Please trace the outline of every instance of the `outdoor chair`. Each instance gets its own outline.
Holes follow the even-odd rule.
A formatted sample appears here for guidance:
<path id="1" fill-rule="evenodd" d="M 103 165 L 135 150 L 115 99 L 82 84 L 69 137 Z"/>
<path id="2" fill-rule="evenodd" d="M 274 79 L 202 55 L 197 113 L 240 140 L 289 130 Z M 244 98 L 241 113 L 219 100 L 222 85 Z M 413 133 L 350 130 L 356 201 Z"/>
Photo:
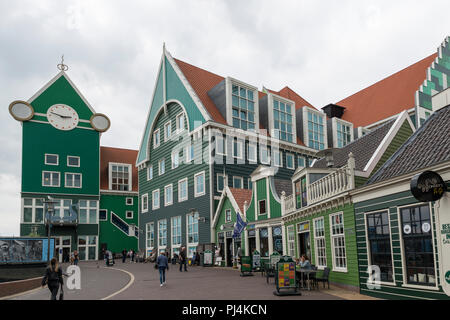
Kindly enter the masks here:
<path id="1" fill-rule="evenodd" d="M 275 278 L 275 268 L 270 263 L 266 263 L 265 266 L 266 282 L 269 283 L 269 278 L 271 277 Z"/>
<path id="2" fill-rule="evenodd" d="M 329 285 L 329 275 L 330 269 L 327 267 L 325 267 L 322 277 L 316 277 L 315 281 L 317 284 L 318 286 L 318 282 L 322 282 L 323 284 L 324 289 L 325 287 L 325 281 L 328 285 L 328 289 L 330 288 Z"/>

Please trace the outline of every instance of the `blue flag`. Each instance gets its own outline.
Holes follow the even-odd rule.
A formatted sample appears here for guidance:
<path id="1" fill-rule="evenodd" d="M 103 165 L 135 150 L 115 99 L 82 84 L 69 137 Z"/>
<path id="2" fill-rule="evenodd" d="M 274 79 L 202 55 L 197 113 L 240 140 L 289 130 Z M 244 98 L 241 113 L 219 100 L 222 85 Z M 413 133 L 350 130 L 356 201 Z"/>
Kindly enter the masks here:
<path id="1" fill-rule="evenodd" d="M 238 211 L 237 214 L 237 219 L 234 230 L 232 238 L 238 238 L 246 226 L 248 224 L 242 220 L 241 216 Z"/>

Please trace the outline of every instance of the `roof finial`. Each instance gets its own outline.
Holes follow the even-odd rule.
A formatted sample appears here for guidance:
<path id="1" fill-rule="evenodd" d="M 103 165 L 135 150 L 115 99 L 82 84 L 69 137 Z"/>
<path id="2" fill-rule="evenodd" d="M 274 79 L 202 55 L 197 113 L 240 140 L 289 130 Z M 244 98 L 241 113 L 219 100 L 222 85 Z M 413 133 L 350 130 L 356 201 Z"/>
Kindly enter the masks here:
<path id="1" fill-rule="evenodd" d="M 57 68 L 62 71 L 67 71 L 69 67 L 68 66 L 64 64 L 64 55 L 62 55 L 62 58 L 61 63 L 57 65 Z"/>

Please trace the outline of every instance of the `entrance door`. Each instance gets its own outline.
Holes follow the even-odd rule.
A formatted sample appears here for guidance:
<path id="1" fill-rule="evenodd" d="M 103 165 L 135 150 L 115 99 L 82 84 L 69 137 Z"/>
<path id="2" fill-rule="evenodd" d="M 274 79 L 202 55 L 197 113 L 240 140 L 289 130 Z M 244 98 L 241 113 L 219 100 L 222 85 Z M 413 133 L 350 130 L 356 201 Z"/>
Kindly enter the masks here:
<path id="1" fill-rule="evenodd" d="M 298 234 L 298 240 L 299 248 L 298 246 L 299 253 L 299 257 L 301 257 L 304 253 L 310 260 L 311 258 L 311 254 L 310 256 L 311 251 L 310 246 L 310 232 L 304 232 Z"/>
<path id="2" fill-rule="evenodd" d="M 256 250 L 256 238 L 254 237 L 250 237 L 248 238 L 249 244 L 249 255 L 252 256 L 254 251 Z"/>
<path id="3" fill-rule="evenodd" d="M 70 260 L 70 254 L 71 248 L 69 247 L 65 247 L 61 250 L 63 250 L 62 255 L 62 261 L 65 262 L 69 262 Z"/>
<path id="4" fill-rule="evenodd" d="M 233 263 L 233 243 L 232 238 L 227 238 L 226 241 L 226 266 L 228 267 L 232 267 Z"/>
<path id="5" fill-rule="evenodd" d="M 63 236 L 61 237 L 57 237 L 55 243 L 55 256 L 58 260 L 61 263 L 70 261 L 71 243 L 71 236 Z"/>

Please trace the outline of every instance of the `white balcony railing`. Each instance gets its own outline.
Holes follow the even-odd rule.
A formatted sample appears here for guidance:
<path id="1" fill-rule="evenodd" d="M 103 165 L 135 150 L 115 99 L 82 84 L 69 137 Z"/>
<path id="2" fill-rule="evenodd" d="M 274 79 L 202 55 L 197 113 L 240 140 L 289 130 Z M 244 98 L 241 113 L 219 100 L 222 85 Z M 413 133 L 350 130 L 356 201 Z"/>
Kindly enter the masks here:
<path id="1" fill-rule="evenodd" d="M 307 202 L 308 206 L 330 198 L 337 195 L 350 190 L 354 188 L 355 185 L 354 180 L 355 161 L 352 153 L 350 153 L 347 165 L 337 169 L 331 173 L 312 183 L 307 186 Z M 295 195 L 284 196 L 283 193 L 282 200 L 282 215 L 284 216 L 297 210 L 295 203 Z"/>

